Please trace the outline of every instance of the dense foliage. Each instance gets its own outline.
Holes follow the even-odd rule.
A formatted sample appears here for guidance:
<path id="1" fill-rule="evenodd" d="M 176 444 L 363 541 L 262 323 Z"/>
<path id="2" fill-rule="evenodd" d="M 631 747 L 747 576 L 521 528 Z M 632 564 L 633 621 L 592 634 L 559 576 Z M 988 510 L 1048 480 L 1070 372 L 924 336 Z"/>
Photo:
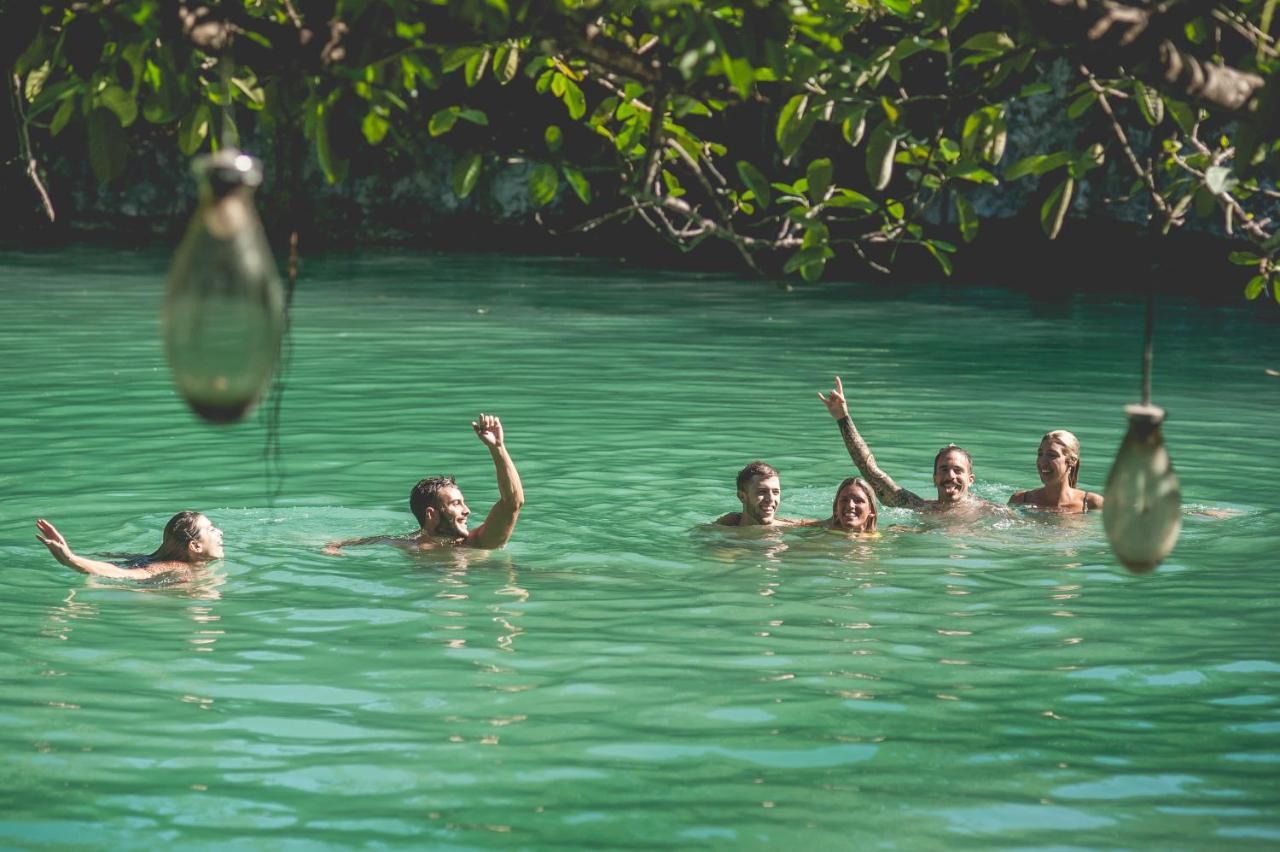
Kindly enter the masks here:
<path id="1" fill-rule="evenodd" d="M 928 252 L 949 273 L 955 245 L 939 235 L 972 240 L 981 226 L 972 191 L 1013 181 L 1039 181 L 1038 211 L 1046 235 L 1057 236 L 1082 185 L 1090 183 L 1113 204 L 1137 203 L 1154 231 L 1168 231 L 1194 219 L 1208 220 L 1240 242 L 1230 259 L 1252 268 L 1245 295 L 1280 294 L 1274 170 L 1280 158 L 1280 66 L 1273 36 L 1277 0 L 1118 2 L 1107 0 L 812 0 L 727 2 L 723 0 L 559 0 L 228 0 L 204 3 L 154 0 L 8 1 L 4 34 L 24 164 L 39 185 L 41 148 L 48 136 L 86 134 L 93 171 L 104 182 L 121 175 L 140 127 L 164 129 L 185 155 L 237 140 L 237 122 L 250 121 L 305 142 L 329 181 L 342 181 L 364 146 L 412 146 L 425 133 L 455 144 L 452 191 L 466 198 L 497 164 L 519 157 L 530 161 L 528 196 L 534 206 L 580 204 L 579 229 L 622 218 L 642 222 L 684 248 L 711 238 L 730 242 L 750 268 L 777 264 L 812 281 L 840 251 L 886 269 L 903 249 Z M 1023 140 L 1016 163 L 1005 157 L 1011 114 L 1021 108 L 1068 123 L 1067 145 Z"/>

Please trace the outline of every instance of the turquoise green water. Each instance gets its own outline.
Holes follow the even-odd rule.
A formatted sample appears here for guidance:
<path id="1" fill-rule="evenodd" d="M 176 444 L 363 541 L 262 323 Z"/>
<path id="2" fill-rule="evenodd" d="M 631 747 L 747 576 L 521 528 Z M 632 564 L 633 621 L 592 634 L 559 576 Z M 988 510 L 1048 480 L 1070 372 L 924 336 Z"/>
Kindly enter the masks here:
<path id="1" fill-rule="evenodd" d="M 271 503 L 259 420 L 222 430 L 196 423 L 171 392 L 157 321 L 167 257 L 85 250 L 0 256 L 5 324 L 0 333 L 0 584 L 0 846 L 128 848 L 745 848 L 896 849 L 1273 848 L 1280 839 L 1280 620 L 1272 593 L 1278 545 L 1274 438 L 1280 358 L 1273 312 L 1166 301 L 1157 316 L 1156 400 L 1171 412 L 1166 434 L 1189 506 L 1233 510 L 1225 519 L 1188 513 L 1178 550 L 1154 576 L 1131 577 L 1110 560 L 1099 517 L 1019 517 L 966 529 L 927 527 L 909 513 L 882 509 L 883 537 L 855 542 L 815 529 L 761 537 L 696 527 L 735 506 L 733 475 L 758 457 L 782 470 L 784 516 L 822 517 L 850 462 L 816 393 L 842 374 L 855 417 L 886 471 L 926 495 L 933 452 L 953 440 L 974 453 L 979 494 L 998 500 L 1035 483 L 1034 452 L 1043 431 L 1069 427 L 1084 443 L 1082 485 L 1100 491 L 1136 391 L 1142 305 L 1087 296 L 1045 301 L 1001 291 L 846 285 L 786 293 L 752 281 L 635 271 L 594 262 L 385 254 L 310 259 L 295 300 L 292 367 L 282 409 L 283 490 Z M 421 475 L 455 472 L 478 520 L 497 496 L 491 464 L 468 424 L 480 410 L 501 415 L 528 503 L 506 551 L 413 558 L 387 547 L 322 555 L 325 540 L 411 529 L 406 494 Z M 151 551 L 169 514 L 202 508 L 226 531 L 227 558 L 189 588 L 157 589 L 89 578 L 57 565 L 33 538 L 35 517 L 50 517 L 79 552 Z"/>

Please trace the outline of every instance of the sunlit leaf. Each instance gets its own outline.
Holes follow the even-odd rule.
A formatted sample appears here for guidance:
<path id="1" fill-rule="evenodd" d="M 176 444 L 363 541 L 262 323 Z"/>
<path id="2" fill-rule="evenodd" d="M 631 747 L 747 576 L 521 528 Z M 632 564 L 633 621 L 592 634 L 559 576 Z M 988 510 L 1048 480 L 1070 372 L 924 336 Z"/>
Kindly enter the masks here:
<path id="1" fill-rule="evenodd" d="M 953 197 L 957 215 L 959 228 L 962 238 L 966 243 L 972 241 L 977 235 L 979 228 L 979 219 L 969 200 L 959 193 L 954 193 Z"/>
<path id="2" fill-rule="evenodd" d="M 872 131 L 868 140 L 866 152 L 866 170 L 872 186 L 877 190 L 882 190 L 887 187 L 892 177 L 893 164 L 898 142 L 898 138 L 891 127 L 887 122 L 882 122 Z"/>
<path id="3" fill-rule="evenodd" d="M 390 123 L 387 118 L 374 110 L 370 110 L 363 119 L 361 127 L 363 135 L 367 142 L 372 145 L 379 145 L 385 137 L 390 127 Z"/>
<path id="4" fill-rule="evenodd" d="M 1070 204 L 1074 187 L 1074 179 L 1068 176 L 1062 182 L 1058 184 L 1041 206 L 1040 217 L 1043 230 L 1051 240 L 1056 238 L 1060 231 Z"/>
<path id="5" fill-rule="evenodd" d="M 559 185 L 559 177 L 555 168 L 545 163 L 539 163 L 531 172 L 529 182 L 529 198 L 534 207 L 539 208 L 549 203 L 555 198 Z"/>
<path id="6" fill-rule="evenodd" d="M 459 116 L 459 107 L 453 106 L 436 111 L 430 118 L 428 126 L 429 134 L 433 137 L 438 137 L 450 131 L 455 125 Z"/>
<path id="7" fill-rule="evenodd" d="M 571 189 L 583 204 L 590 204 L 592 197 L 592 191 L 588 181 L 581 171 L 565 163 L 562 167 L 562 172 Z"/>
<path id="8" fill-rule="evenodd" d="M 454 193 L 460 198 L 467 198 L 473 190 L 481 173 L 482 157 L 478 152 L 471 152 L 459 158 L 454 164 L 451 183 Z"/>
<path id="9" fill-rule="evenodd" d="M 831 185 L 833 174 L 833 168 L 832 161 L 827 158 L 821 158 L 810 163 L 806 171 L 806 178 L 808 182 L 808 193 L 811 200 L 816 203 L 822 201 Z"/>

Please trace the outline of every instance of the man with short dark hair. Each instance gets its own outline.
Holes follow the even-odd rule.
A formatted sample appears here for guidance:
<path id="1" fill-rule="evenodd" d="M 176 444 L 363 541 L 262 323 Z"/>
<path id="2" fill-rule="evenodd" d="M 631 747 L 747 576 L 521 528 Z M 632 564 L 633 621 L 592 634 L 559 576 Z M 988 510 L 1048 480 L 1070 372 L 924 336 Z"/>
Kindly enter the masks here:
<path id="1" fill-rule="evenodd" d="M 509 541 L 524 501 L 522 485 L 514 464 L 506 450 L 501 422 L 496 416 L 483 414 L 471 425 L 479 438 L 489 450 L 495 465 L 500 498 L 490 510 L 484 522 L 472 531 L 468 529 L 467 522 L 470 512 L 453 476 L 429 477 L 418 482 L 410 492 L 410 508 L 421 527 L 408 536 L 376 536 L 330 543 L 324 548 L 327 553 L 338 555 L 344 546 L 377 543 L 388 543 L 409 551 L 427 550 L 442 547 L 472 547 L 486 549 L 500 548 Z"/>
<path id="2" fill-rule="evenodd" d="M 776 513 L 781 501 L 780 477 L 776 469 L 762 461 L 757 460 L 750 463 L 739 472 L 736 480 L 737 494 L 742 506 L 741 511 L 728 513 L 715 521 L 715 525 L 732 526 L 792 526 L 801 522 L 790 519 L 777 518 Z"/>

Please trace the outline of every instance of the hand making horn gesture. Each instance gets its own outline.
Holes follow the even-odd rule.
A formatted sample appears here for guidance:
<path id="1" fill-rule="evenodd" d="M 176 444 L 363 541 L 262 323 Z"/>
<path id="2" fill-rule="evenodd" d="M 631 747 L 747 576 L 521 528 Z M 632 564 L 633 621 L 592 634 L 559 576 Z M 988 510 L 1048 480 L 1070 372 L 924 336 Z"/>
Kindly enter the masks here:
<path id="1" fill-rule="evenodd" d="M 843 390 L 842 382 L 839 376 L 835 376 L 835 386 L 828 396 L 824 396 L 821 392 L 817 392 L 819 399 L 823 402 L 831 416 L 838 421 L 843 418 L 850 417 L 845 396 Z"/>

